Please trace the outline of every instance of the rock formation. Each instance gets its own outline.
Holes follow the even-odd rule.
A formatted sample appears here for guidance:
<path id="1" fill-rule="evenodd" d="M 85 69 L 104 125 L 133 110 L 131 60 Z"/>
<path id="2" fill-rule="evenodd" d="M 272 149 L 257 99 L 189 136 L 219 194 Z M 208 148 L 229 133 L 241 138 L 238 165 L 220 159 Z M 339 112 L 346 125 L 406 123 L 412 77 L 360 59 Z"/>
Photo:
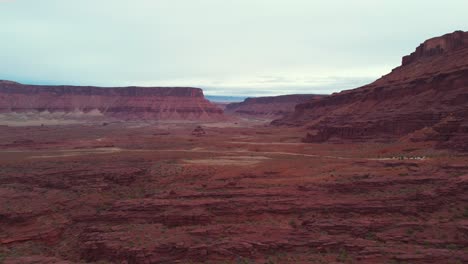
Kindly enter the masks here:
<path id="1" fill-rule="evenodd" d="M 0 112 L 28 112 L 32 111 L 65 112 L 81 111 L 86 113 L 96 111 L 108 116 L 126 119 L 136 118 L 141 119 L 156 119 L 197 120 L 217 120 L 223 118 L 223 111 L 219 108 L 204 98 L 203 91 L 198 88 L 178 87 L 172 88 L 153 87 L 149 88 L 138 87 L 110 88 L 70 86 L 47 86 L 25 85 L 7 81 L 0 81 Z"/>
<path id="2" fill-rule="evenodd" d="M 430 39 L 426 41 L 418 47 L 417 47 L 415 52 L 407 56 L 403 57 L 402 61 L 402 65 L 404 66 L 426 57 L 429 57 L 443 54 L 449 51 L 454 51 L 460 49 L 466 48 L 468 44 L 468 40 L 467 33 L 462 31 L 456 31 L 451 34 L 447 34 L 443 36 Z"/>
<path id="3" fill-rule="evenodd" d="M 243 102 L 235 103 L 231 103 L 227 105 L 225 109 L 226 113 L 230 113 L 244 115 L 256 116 L 279 117 L 293 112 L 294 108 L 297 104 L 302 103 L 324 97 L 326 95 L 302 94 L 294 94 L 292 95 L 287 95 L 267 97 L 247 98 Z"/>
<path id="4" fill-rule="evenodd" d="M 402 65 L 383 77 L 368 85 L 356 89 L 344 91 L 322 99 L 304 103 L 297 106 L 294 113 L 282 119 L 276 120 L 271 124 L 278 125 L 301 126 L 307 127 L 308 133 L 304 140 L 308 142 L 339 141 L 344 139 L 357 141 L 368 140 L 390 141 L 406 136 L 413 140 L 435 140 L 441 146 L 468 151 L 468 32 L 456 31 L 456 32 L 428 40 L 419 46 L 414 53 L 403 58 Z"/>
<path id="5" fill-rule="evenodd" d="M 198 136 L 198 137 L 202 136 L 206 134 L 205 130 L 200 126 L 197 126 L 192 132 L 191 134 L 194 136 Z"/>

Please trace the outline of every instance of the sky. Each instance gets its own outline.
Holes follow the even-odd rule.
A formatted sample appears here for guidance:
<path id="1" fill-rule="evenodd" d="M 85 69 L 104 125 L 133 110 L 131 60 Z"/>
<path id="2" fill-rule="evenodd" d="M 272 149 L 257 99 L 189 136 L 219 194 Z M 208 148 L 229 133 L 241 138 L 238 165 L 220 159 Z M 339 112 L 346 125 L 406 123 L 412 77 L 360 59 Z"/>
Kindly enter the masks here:
<path id="1" fill-rule="evenodd" d="M 31 84 L 54 84 L 113 86 L 181 86 L 202 87 L 207 95 L 260 96 L 299 93 L 327 94 L 361 86 L 373 81 L 401 64 L 401 57 L 412 52 L 424 40 L 458 30 L 468 30 L 468 0 L 429 1 L 423 0 L 206 0 L 0 0 L 0 78 Z"/>

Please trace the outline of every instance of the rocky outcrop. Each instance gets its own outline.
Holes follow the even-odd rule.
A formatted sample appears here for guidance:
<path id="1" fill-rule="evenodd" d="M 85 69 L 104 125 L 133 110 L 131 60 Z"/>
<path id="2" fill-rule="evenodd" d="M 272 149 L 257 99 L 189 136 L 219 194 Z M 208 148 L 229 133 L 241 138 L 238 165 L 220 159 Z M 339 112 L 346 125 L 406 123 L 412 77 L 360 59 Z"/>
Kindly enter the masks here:
<path id="1" fill-rule="evenodd" d="M 395 69 L 389 74 L 368 85 L 352 90 L 344 91 L 316 101 L 304 103 L 297 106 L 294 113 L 282 119 L 273 121 L 273 125 L 303 126 L 308 128 L 308 133 L 304 140 L 308 142 L 339 141 L 345 139 L 357 141 L 370 140 L 386 141 L 393 140 L 406 136 L 411 139 L 411 134 L 426 130 L 425 140 L 435 140 L 442 146 L 458 149 L 467 149 L 468 138 L 466 121 L 468 117 L 468 33 L 459 31 L 436 38 L 430 39 L 423 44 L 411 55 L 404 58 L 402 66 Z"/>
<path id="2" fill-rule="evenodd" d="M 279 117 L 293 112 L 294 108 L 297 104 L 302 103 L 324 97 L 326 95 L 302 94 L 296 94 L 292 95 L 287 95 L 267 97 L 247 98 L 243 102 L 235 103 L 231 103 L 227 105 L 225 109 L 226 113 L 255 116 L 262 116 Z"/>
<path id="3" fill-rule="evenodd" d="M 468 45 L 468 32 L 456 31 L 456 32 L 439 37 L 433 38 L 426 41 L 418 47 L 417 47 L 415 52 L 407 56 L 403 57 L 402 61 L 402 65 L 404 66 L 424 58 L 430 57 L 453 51 L 464 48 Z"/>
<path id="4" fill-rule="evenodd" d="M 201 137 L 199 136 L 204 136 L 206 133 L 204 129 L 200 126 L 198 126 L 192 131 L 191 135 L 194 136 Z"/>
<path id="5" fill-rule="evenodd" d="M 81 111 L 86 113 L 93 111 L 108 116 L 127 119 L 137 118 L 142 119 L 165 119 L 188 120 L 215 120 L 223 118 L 223 111 L 219 108 L 204 98 L 203 91 L 198 88 L 179 87 L 173 88 L 151 87 L 146 88 L 142 87 L 107 88 L 84 86 L 47 86 L 25 85 L 12 82 L 2 81 L 0 85 L 0 112 L 27 112 L 31 111 L 66 112 Z"/>

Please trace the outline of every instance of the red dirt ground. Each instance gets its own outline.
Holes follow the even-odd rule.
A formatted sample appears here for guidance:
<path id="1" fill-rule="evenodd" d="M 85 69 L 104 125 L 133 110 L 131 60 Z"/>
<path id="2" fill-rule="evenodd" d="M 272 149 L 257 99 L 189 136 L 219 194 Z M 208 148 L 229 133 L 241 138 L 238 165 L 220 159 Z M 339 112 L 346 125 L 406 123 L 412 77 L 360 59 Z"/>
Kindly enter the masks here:
<path id="1" fill-rule="evenodd" d="M 9 263 L 288 263 L 468 263 L 468 156 L 445 150 L 433 150 L 431 142 L 417 143 L 308 144 L 300 143 L 304 131 L 255 124 L 231 126 L 224 124 L 201 125 L 207 134 L 196 138 L 190 134 L 198 124 L 171 124 L 147 125 L 112 123 L 106 126 L 80 125 L 0 128 L 0 262 Z"/>

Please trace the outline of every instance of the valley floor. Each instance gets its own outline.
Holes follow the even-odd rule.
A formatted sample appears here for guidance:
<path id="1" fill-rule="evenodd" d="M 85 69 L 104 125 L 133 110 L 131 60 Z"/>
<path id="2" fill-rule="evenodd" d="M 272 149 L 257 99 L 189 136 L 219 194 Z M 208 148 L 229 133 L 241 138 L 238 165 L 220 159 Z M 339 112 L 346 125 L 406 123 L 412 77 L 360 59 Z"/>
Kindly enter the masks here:
<path id="1" fill-rule="evenodd" d="M 198 137 L 190 134 L 198 123 L 160 123 L 156 124 L 116 123 L 94 125 L 72 124 L 64 126 L 0 127 L 0 263 L 169 263 L 468 263 L 468 155 L 433 149 L 430 143 L 401 143 L 309 144 L 301 143 L 304 132 L 296 129 L 272 128 L 260 122 L 244 122 L 201 124 L 207 135 Z"/>

